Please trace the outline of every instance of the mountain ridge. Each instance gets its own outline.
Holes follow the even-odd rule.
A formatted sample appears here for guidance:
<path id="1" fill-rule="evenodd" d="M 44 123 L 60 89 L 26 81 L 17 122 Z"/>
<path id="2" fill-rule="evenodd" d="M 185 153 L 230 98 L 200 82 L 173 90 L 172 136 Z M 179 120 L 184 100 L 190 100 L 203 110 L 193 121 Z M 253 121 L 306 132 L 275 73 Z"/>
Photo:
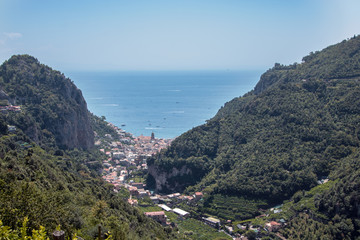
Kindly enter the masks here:
<path id="1" fill-rule="evenodd" d="M 302 63 L 285 66 L 277 64 L 262 75 L 254 90 L 225 104 L 212 119 L 205 124 L 188 131 L 173 141 L 169 148 L 149 160 L 149 184 L 159 191 L 205 191 L 211 195 L 217 193 L 241 196 L 251 199 L 266 199 L 270 205 L 289 198 L 298 190 L 308 190 L 317 185 L 317 180 L 324 176 L 332 176 L 337 172 L 336 168 L 345 158 L 352 157 L 356 158 L 359 146 L 360 84 L 360 37 L 358 36 L 304 57 Z M 185 174 L 173 176 L 172 172 L 183 167 L 188 168 Z M 166 172 L 169 177 L 159 180 L 158 176 Z"/>

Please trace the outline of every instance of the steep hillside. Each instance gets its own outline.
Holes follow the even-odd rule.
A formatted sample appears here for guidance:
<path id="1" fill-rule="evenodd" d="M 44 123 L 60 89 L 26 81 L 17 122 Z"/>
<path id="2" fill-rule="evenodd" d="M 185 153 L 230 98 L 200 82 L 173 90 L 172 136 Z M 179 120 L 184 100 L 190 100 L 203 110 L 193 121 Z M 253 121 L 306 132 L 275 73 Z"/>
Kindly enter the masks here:
<path id="1" fill-rule="evenodd" d="M 31 235 L 31 230 L 44 226 L 47 233 L 51 234 L 58 226 L 66 232 L 66 239 L 70 239 L 76 234 L 84 239 L 94 239 L 98 237 L 98 226 L 102 228 L 102 240 L 106 237 L 105 233 L 112 235 L 113 239 L 178 239 L 178 235 L 169 228 L 165 228 L 128 204 L 121 195 L 114 192 L 114 187 L 102 180 L 99 174 L 102 169 L 102 161 L 106 156 L 93 146 L 94 138 L 93 128 L 100 135 L 107 133 L 113 134 L 104 120 L 89 113 L 81 93 L 71 81 L 58 72 L 40 64 L 35 58 L 26 55 L 14 56 L 0 67 L 0 233 L 0 238 L 9 239 L 3 234 L 8 234 L 10 229 L 19 232 L 24 219 L 28 218 L 28 235 Z M 39 237 L 35 239 L 46 239 Z"/>
<path id="2" fill-rule="evenodd" d="M 21 109 L 21 113 L 13 114 L 10 112 L 7 116 L 7 121 L 11 124 L 21 129 L 36 142 L 43 145 L 52 146 L 59 146 L 63 148 L 79 148 L 88 149 L 92 147 L 94 143 L 94 136 L 90 124 L 86 102 L 85 101 L 80 90 L 76 87 L 72 81 L 59 72 L 53 70 L 49 67 L 39 63 L 36 58 L 26 55 L 17 55 L 4 62 L 0 67 L 0 86 L 1 92 L 0 97 L 2 105 L 20 105 Z"/>
<path id="3" fill-rule="evenodd" d="M 288 223 L 280 232 L 285 238 L 291 239 L 359 239 L 360 221 L 360 206 L 359 202 L 360 192 L 360 170 L 358 162 L 360 156 L 352 157 L 344 158 L 342 163 L 334 173 L 332 177 L 335 181 L 329 181 L 307 191 L 300 191 L 295 194 L 290 201 L 287 201 L 282 207 L 282 212 L 273 215 L 278 219 L 284 218 Z"/>
<path id="4" fill-rule="evenodd" d="M 202 190 L 211 194 L 219 193 L 225 195 L 241 196 L 250 199 L 258 199 L 265 200 L 269 203 L 275 203 L 291 197 L 298 190 L 309 189 L 317 184 L 317 180 L 323 176 L 333 176 L 335 170 L 346 157 L 359 164 L 360 125 L 360 37 L 355 37 L 305 57 L 302 63 L 285 66 L 278 64 L 263 74 L 255 89 L 242 97 L 233 99 L 220 109 L 216 116 L 203 125 L 186 132 L 175 140 L 170 148 L 149 160 L 149 172 L 148 183 L 159 191 Z"/>
<path id="5" fill-rule="evenodd" d="M 99 160 L 102 156 L 96 152 L 87 152 L 78 150 L 62 152 L 57 156 L 49 154 L 38 146 L 20 131 L 15 134 L 1 134 L 0 140 L 0 219 L 4 224 L 16 230 L 27 216 L 29 220 L 29 230 L 44 226 L 48 233 L 52 233 L 59 224 L 65 232 L 67 237 L 72 237 L 75 233 L 85 239 L 95 239 L 98 232 L 98 225 L 102 226 L 102 233 L 110 231 L 114 239 L 178 239 L 169 229 L 165 229 L 157 223 L 147 217 L 138 210 L 132 207 L 113 191 L 113 186 L 104 182 L 97 174 L 98 168 L 101 164 Z M 97 166 L 93 162 L 98 162 Z"/>

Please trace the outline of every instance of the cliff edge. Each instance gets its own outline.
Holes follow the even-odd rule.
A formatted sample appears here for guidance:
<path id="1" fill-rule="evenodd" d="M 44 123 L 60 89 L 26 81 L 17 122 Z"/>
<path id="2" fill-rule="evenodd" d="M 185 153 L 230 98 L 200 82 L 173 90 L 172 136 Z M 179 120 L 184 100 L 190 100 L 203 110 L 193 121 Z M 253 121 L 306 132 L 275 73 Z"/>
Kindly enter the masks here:
<path id="1" fill-rule="evenodd" d="M 90 123 L 87 105 L 80 91 L 71 80 L 58 71 L 56 71 L 47 66 L 42 64 L 34 57 L 27 55 L 14 55 L 0 66 L 0 87 L 2 94 L 1 104 L 3 107 L 10 106 L 20 106 L 21 111 L 13 112 L 3 112 L 9 122 L 19 128 L 36 142 L 41 145 L 50 147 L 55 146 L 65 149 L 71 149 L 75 148 L 90 149 L 94 144 L 94 134 Z"/>

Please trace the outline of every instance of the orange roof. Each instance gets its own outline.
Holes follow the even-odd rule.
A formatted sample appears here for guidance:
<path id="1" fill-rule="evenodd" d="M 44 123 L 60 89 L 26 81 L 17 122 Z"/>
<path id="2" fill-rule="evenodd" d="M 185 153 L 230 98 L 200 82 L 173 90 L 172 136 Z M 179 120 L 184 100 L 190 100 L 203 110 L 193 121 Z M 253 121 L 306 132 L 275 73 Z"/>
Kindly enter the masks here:
<path id="1" fill-rule="evenodd" d="M 202 196 L 204 194 L 201 192 L 195 192 L 195 195 L 198 196 Z"/>
<path id="2" fill-rule="evenodd" d="M 274 221 L 271 221 L 270 224 L 273 225 L 281 225 L 281 224 Z"/>

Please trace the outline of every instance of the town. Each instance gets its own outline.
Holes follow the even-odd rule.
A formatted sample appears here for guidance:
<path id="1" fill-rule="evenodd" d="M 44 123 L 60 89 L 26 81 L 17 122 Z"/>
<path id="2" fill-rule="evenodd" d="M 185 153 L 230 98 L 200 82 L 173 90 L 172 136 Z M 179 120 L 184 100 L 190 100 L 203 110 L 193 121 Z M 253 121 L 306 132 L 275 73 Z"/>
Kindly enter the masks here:
<path id="1" fill-rule="evenodd" d="M 201 192 L 197 192 L 187 195 L 179 193 L 166 194 L 158 194 L 146 189 L 146 186 L 144 182 L 147 169 L 147 159 L 170 145 L 173 139 L 159 139 L 155 137 L 154 133 L 150 136 L 140 136 L 136 137 L 122 129 L 108 122 L 108 126 L 112 128 L 117 135 L 116 137 L 108 133 L 101 136 L 96 134 L 96 141 L 95 143 L 106 156 L 103 162 L 103 169 L 102 176 L 104 180 L 110 183 L 114 186 L 114 191 L 120 193 L 126 191 L 124 198 L 130 205 L 141 208 L 145 215 L 155 220 L 164 226 L 176 227 L 179 222 L 186 219 L 192 219 L 205 225 L 209 226 L 216 231 L 231 239 L 253 239 L 261 237 L 261 232 L 270 233 L 274 234 L 280 238 L 282 237 L 277 231 L 287 223 L 284 219 L 278 219 L 278 221 L 266 221 L 262 225 L 244 221 L 241 223 L 234 223 L 230 220 L 223 221 L 213 216 L 207 215 L 199 215 L 182 208 L 191 209 L 202 201 L 205 193 Z M 267 211 L 263 210 L 263 214 L 255 218 L 269 217 L 269 212 L 275 214 L 281 212 L 281 206 L 277 206 Z M 247 236 L 240 233 L 250 232 L 252 235 Z M 190 234 L 188 230 L 185 234 Z M 234 231 L 235 227 L 237 231 Z"/>

